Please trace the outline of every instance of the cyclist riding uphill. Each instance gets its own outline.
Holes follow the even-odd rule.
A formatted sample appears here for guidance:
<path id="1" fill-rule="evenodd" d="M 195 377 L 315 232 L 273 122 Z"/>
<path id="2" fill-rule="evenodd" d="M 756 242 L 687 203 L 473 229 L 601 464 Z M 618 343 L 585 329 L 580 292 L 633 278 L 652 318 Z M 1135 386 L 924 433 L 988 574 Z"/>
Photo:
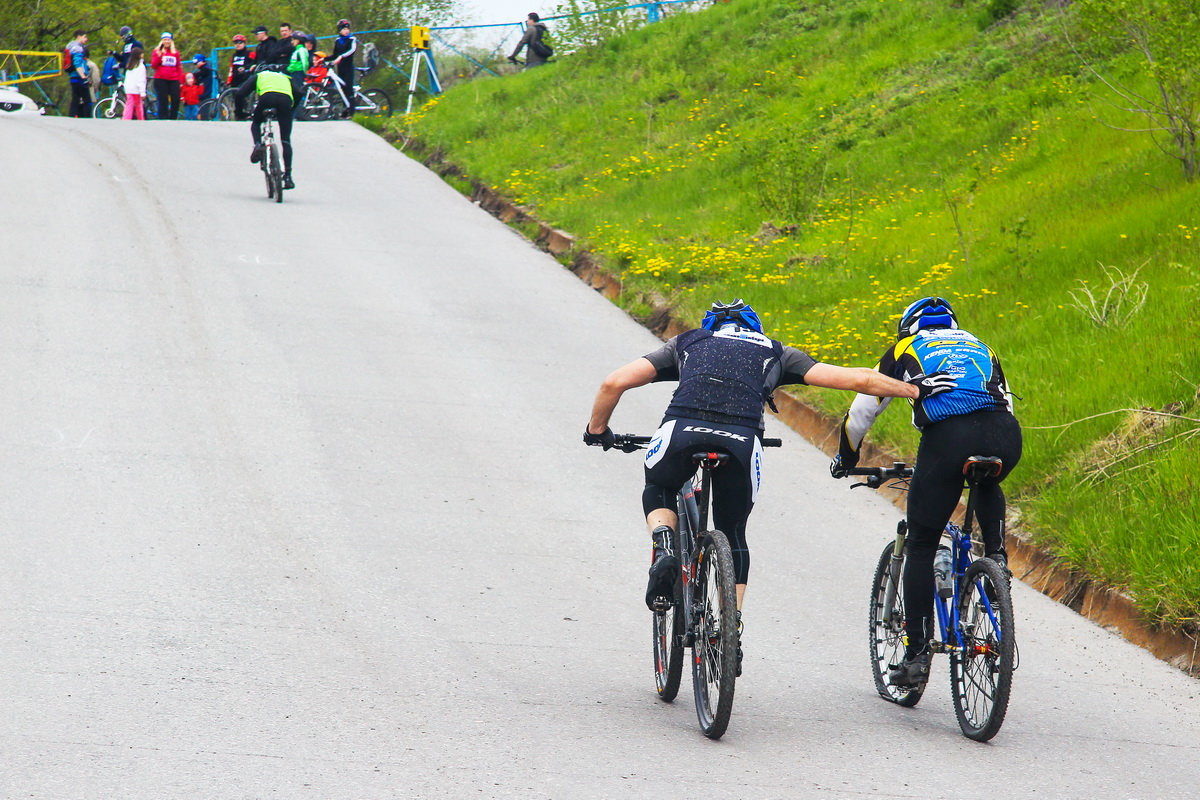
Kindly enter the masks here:
<path id="1" fill-rule="evenodd" d="M 728 304 L 714 303 L 697 328 L 678 335 L 653 352 L 613 371 L 600 386 L 584 436 L 585 443 L 610 449 L 615 437 L 607 424 L 624 391 L 658 381 L 675 380 L 679 383 L 646 455 L 643 506 L 652 540 L 652 561 L 645 601 L 652 609 L 658 600 L 669 600 L 679 564 L 670 547 L 678 524 L 674 496 L 696 470 L 690 455 L 699 450 L 716 450 L 730 454 L 730 461 L 713 475 L 714 526 L 728 535 L 734 555 L 737 607 L 742 608 L 750 564 L 745 526 L 761 482 L 763 409 L 777 387 L 793 383 L 850 390 L 881 397 L 926 398 L 954 387 L 943 375 L 916 376 L 906 383 L 866 368 L 846 368 L 817 362 L 806 353 L 765 336 L 757 313 L 740 299 Z"/>
<path id="2" fill-rule="evenodd" d="M 889 673 L 889 683 L 899 686 L 916 686 L 927 680 L 931 655 L 928 646 L 935 587 L 933 564 L 940 537 L 958 502 L 964 486 L 963 465 L 971 455 L 1000 457 L 1004 463 L 1001 473 L 982 482 L 975 495 L 985 554 L 1007 569 L 1004 535 L 1005 499 L 1000 483 L 1021 458 L 1022 431 L 1012 412 L 1011 399 L 998 358 L 986 344 L 959 326 L 950 302 L 938 297 L 927 297 L 910 304 L 899 317 L 896 343 L 887 349 L 876 369 L 883 374 L 907 381 L 936 368 L 955 381 L 952 390 L 913 400 L 913 425 L 922 431 L 914 474 L 910 484 L 907 507 L 907 556 L 903 580 L 906 639 L 905 661 Z M 860 394 L 854 399 L 842 423 L 839 450 L 829 469 L 837 479 L 858 463 L 860 445 L 871 426 L 890 401 Z"/>
<path id="3" fill-rule="evenodd" d="M 292 147 L 291 142 L 293 98 L 291 79 L 281 71 L 282 67 L 275 64 L 262 64 L 257 67 L 254 80 L 246 80 L 237 88 L 235 96 L 240 99 L 244 99 L 254 92 L 258 92 L 258 100 L 252 115 L 251 133 L 254 145 L 250 158 L 251 163 L 259 163 L 264 155 L 261 132 L 262 125 L 268 110 L 274 110 L 279 130 L 279 137 L 282 144 L 284 164 L 283 189 L 295 189 L 292 177 Z"/>

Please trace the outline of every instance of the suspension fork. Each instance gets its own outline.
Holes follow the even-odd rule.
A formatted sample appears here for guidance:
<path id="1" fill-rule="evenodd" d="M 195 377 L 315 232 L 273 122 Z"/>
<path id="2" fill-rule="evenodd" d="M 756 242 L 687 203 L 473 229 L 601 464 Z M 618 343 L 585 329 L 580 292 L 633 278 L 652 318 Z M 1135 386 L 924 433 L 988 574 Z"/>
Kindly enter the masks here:
<path id="1" fill-rule="evenodd" d="M 886 624 L 892 624 L 894 620 L 895 602 L 900 583 L 907 531 L 907 524 L 905 520 L 901 520 L 897 525 L 897 530 L 892 552 L 889 563 L 889 578 L 886 582 L 883 609 L 882 621 Z"/>

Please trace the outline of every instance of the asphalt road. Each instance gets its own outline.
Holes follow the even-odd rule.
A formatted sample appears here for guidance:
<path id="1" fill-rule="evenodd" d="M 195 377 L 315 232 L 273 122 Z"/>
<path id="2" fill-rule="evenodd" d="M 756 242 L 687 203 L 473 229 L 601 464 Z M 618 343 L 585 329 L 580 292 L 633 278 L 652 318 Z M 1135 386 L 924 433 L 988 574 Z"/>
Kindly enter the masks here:
<path id="1" fill-rule="evenodd" d="M 1021 659 L 1006 725 L 990 745 L 970 742 L 957 731 L 943 660 L 921 705 L 907 711 L 877 698 L 867 669 L 865 622 L 870 569 L 898 513 L 882 499 L 828 479 L 825 458 L 786 428 L 769 426 L 786 447 L 768 453 L 767 483 L 752 521 L 753 570 L 746 614 L 746 662 L 728 735 L 714 743 L 698 734 L 687 683 L 674 706 L 656 701 L 652 684 L 638 457 L 584 448 L 579 440 L 594 389 L 606 371 L 652 349 L 655 339 L 553 261 L 379 139 L 349 123 L 299 125 L 295 189 L 281 206 L 267 201 L 243 125 L 0 118 L 0 662 L 0 796 L 15 798 L 795 798 L 1193 798 L 1200 789 L 1200 684 L 1022 585 L 1016 588 Z M 614 426 L 649 433 L 665 404 L 667 386 L 629 394 Z"/>

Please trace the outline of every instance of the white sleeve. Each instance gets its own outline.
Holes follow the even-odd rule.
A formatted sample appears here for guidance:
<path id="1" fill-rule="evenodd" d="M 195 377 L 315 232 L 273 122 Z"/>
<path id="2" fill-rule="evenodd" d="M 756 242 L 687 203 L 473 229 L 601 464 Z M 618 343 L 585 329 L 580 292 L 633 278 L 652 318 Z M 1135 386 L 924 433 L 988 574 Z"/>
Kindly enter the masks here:
<path id="1" fill-rule="evenodd" d="M 843 434 L 856 453 L 860 449 L 861 443 L 879 415 L 884 411 L 890 402 L 891 398 L 881 398 L 863 394 L 856 394 L 843 423 Z"/>

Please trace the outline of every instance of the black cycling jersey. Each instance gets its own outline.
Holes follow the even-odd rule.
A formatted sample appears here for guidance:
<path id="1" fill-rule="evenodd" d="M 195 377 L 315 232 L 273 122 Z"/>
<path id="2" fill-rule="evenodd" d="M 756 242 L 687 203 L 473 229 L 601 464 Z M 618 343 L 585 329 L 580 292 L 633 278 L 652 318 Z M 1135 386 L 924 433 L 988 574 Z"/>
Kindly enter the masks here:
<path id="1" fill-rule="evenodd" d="M 817 362 L 804 352 L 771 339 L 762 334 L 730 326 L 715 332 L 699 329 L 688 331 L 673 338 L 645 357 L 656 369 L 655 381 L 678 380 L 679 384 L 666 414 L 722 424 L 740 425 L 762 429 L 763 423 L 763 405 L 780 385 L 804 383 L 804 376 Z"/>
<path id="2" fill-rule="evenodd" d="M 230 86 L 238 87 L 248 75 L 252 74 L 255 64 L 255 57 L 254 52 L 244 48 L 240 51 L 235 49 L 232 54 L 228 82 Z"/>

